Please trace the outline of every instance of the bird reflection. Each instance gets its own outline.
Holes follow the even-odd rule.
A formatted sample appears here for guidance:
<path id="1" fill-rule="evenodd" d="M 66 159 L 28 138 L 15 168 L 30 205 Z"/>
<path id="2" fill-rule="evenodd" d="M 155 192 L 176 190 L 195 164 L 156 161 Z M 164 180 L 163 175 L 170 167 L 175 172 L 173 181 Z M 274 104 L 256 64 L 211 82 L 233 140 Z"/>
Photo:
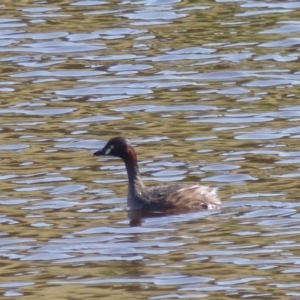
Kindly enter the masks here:
<path id="1" fill-rule="evenodd" d="M 142 226 L 143 222 L 148 218 L 156 218 L 169 216 L 173 215 L 177 215 L 185 213 L 202 212 L 208 211 L 204 209 L 186 209 L 182 208 L 180 209 L 172 209 L 157 211 L 144 210 L 136 209 L 130 209 L 127 211 L 128 217 L 130 221 L 130 227 L 133 227 Z"/>

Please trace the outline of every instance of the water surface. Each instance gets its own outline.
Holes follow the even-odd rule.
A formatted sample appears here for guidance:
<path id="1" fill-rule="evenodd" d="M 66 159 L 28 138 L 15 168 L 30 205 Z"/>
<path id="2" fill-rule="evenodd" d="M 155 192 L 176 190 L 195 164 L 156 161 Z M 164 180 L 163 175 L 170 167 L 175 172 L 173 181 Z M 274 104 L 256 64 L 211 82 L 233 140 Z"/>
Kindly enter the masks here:
<path id="1" fill-rule="evenodd" d="M 299 299 L 299 196 L 300 114 L 299 95 L 300 73 L 298 66 L 300 38 L 299 1 L 175 1 L 67 1 L 62 4 L 45 1 L 2 1 L 0 24 L 1 99 L 0 114 L 1 203 L 0 259 L 2 267 L 1 294 L 3 298 L 38 299 L 44 298 L 59 299 L 201 299 L 266 299 Z M 109 138 L 121 134 L 129 138 L 136 147 L 142 176 L 148 186 L 170 182 L 200 183 L 218 187 L 224 205 L 220 211 L 146 217 L 132 228 L 126 210 L 127 179 L 122 161 L 112 158 L 94 158 L 92 152 L 102 147 Z"/>

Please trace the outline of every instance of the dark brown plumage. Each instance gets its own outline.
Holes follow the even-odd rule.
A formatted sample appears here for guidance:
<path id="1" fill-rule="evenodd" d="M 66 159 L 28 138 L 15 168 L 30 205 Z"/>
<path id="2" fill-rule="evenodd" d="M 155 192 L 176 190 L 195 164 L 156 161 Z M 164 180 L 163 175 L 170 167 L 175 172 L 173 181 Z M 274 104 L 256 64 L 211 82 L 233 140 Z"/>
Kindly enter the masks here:
<path id="1" fill-rule="evenodd" d="M 132 209 L 158 210 L 181 209 L 219 209 L 221 202 L 217 194 L 217 188 L 212 188 L 205 186 L 198 185 L 176 184 L 168 186 L 163 186 L 146 188 L 141 178 L 138 167 L 136 152 L 128 140 L 122 137 L 116 137 L 111 139 L 110 139 L 104 148 L 94 153 L 95 156 L 104 155 L 108 155 L 121 158 L 125 164 L 128 176 L 128 206 Z"/>

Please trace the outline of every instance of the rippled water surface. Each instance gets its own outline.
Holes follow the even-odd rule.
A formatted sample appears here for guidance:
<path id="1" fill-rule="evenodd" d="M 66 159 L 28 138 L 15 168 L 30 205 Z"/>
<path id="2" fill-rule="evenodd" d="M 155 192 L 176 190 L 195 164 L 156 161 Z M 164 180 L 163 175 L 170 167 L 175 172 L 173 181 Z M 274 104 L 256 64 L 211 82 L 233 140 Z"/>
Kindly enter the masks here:
<path id="1" fill-rule="evenodd" d="M 300 217 L 299 188 L 300 166 L 300 71 L 299 67 L 300 39 L 300 1 L 179 1 L 175 0 L 107 1 L 6 1 L 1 2 L 0 33 L 0 108 L 1 208 L 0 255 L 1 271 L 0 292 L 3 298 L 40 299 L 295 299 L 300 298 Z M 148 186 L 170 182 L 200 183 L 218 187 L 224 205 L 220 211 L 146 217 L 138 224 L 131 224 L 126 209 L 127 178 L 123 164 L 119 159 L 93 157 L 92 152 L 101 148 L 109 138 L 121 134 L 127 136 L 136 147 L 143 179 Z"/>

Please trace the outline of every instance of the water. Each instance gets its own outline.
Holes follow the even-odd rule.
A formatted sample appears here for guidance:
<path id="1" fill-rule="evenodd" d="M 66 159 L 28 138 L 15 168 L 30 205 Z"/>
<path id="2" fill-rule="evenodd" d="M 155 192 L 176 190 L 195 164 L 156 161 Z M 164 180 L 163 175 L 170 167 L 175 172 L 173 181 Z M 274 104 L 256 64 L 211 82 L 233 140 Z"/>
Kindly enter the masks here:
<path id="1" fill-rule="evenodd" d="M 299 17 L 300 1 L 211 1 L 149 1 L 66 1 L 62 4 L 43 1 L 24 2 L 2 1 L 0 23 L 1 100 L 0 111 L 1 204 L 0 259 L 3 274 L 0 284 L 2 298 L 38 299 L 49 297 L 56 299 L 203 299 L 298 299 L 300 294 L 299 274 L 300 270 L 299 158 L 300 117 L 299 92 L 300 74 L 298 65 L 300 24 Z M 127 179 L 123 163 L 119 159 L 95 158 L 92 153 L 102 147 L 108 139 L 119 134 L 127 136 L 136 147 L 142 175 L 147 185 L 175 182 L 202 183 L 220 188 L 220 196 L 224 204 L 219 212 L 194 212 L 170 216 L 151 215 L 131 225 L 126 208 Z"/>

